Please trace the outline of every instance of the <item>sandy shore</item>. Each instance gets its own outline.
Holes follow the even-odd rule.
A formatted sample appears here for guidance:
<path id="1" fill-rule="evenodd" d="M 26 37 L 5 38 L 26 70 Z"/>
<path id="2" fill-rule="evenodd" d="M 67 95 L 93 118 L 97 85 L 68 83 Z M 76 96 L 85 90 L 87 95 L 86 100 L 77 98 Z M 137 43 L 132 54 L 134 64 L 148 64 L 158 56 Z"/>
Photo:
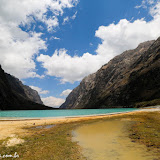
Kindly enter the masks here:
<path id="1" fill-rule="evenodd" d="M 78 121 L 88 120 L 95 119 L 99 119 L 104 118 L 117 116 L 126 115 L 136 114 L 137 112 L 152 111 L 159 111 L 160 109 L 142 109 L 144 110 L 132 111 L 134 112 L 121 113 L 109 115 L 99 115 L 95 116 L 79 117 L 61 118 L 55 118 L 33 119 L 25 119 L 7 120 L 0 120 L 0 140 L 4 139 L 8 137 L 12 137 L 14 135 L 25 135 L 30 134 L 25 128 L 29 127 L 33 127 L 41 125 L 46 125 L 55 124 L 66 123 Z"/>

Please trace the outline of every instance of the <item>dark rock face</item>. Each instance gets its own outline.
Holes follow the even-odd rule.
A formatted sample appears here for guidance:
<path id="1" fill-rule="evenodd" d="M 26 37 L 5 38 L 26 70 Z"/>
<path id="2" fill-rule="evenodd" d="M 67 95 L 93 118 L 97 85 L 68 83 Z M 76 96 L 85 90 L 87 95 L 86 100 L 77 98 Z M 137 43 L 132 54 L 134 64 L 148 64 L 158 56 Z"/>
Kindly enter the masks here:
<path id="1" fill-rule="evenodd" d="M 92 74 L 87 77 L 83 79 L 79 86 L 73 90 L 67 98 L 66 101 L 60 108 L 106 108 L 129 107 L 133 107 L 137 102 L 148 101 L 155 99 L 160 98 L 160 38 L 155 41 L 148 41 L 143 43 L 139 45 L 136 49 L 127 51 L 113 58 L 110 62 L 103 66 L 96 73 Z"/>
<path id="2" fill-rule="evenodd" d="M 23 85 L 21 81 L 17 78 L 13 76 L 10 76 L 12 75 L 6 73 L 6 76 L 10 85 L 11 86 L 13 91 L 18 94 L 26 98 L 27 98 L 27 99 L 40 104 L 43 104 L 43 102 L 42 102 L 38 93 L 38 92 L 30 88 L 29 86 Z"/>
<path id="3" fill-rule="evenodd" d="M 27 86 L 23 85 L 21 81 L 20 81 L 16 78 L 4 72 L 0 65 L 0 110 L 30 110 L 51 109 L 48 107 L 43 105 L 42 101 L 41 101 L 40 97 L 36 91 Z"/>

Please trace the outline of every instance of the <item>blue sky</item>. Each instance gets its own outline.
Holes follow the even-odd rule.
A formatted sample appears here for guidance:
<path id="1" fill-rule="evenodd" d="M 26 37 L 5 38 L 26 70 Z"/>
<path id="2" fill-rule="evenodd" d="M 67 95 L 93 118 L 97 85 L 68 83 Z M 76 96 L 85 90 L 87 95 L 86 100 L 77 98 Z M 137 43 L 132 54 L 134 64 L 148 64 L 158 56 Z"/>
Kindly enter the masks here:
<path id="1" fill-rule="evenodd" d="M 24 0 L 25 5 L 20 2 L 23 2 L 19 0 L 10 1 L 0 0 L 1 6 L 3 5 L 3 10 L 1 7 L 0 16 L 1 23 L 0 28 L 0 32 L 5 34 L 4 38 L 0 40 L 5 43 L 0 46 L 4 50 L 0 50 L 3 54 L 2 60 L 0 62 L 5 70 L 19 78 L 26 84 L 37 90 L 40 94 L 45 104 L 50 106 L 57 107 L 64 102 L 65 98 L 80 82 L 84 77 L 98 70 L 102 65 L 106 63 L 115 56 L 128 49 L 134 48 L 140 43 L 144 41 L 155 39 L 160 35 L 159 26 L 160 28 L 160 5 L 159 1 L 145 0 L 93 0 L 59 0 L 35 1 L 35 2 Z M 13 10 L 7 11 L 7 10 L 12 3 Z M 9 46 L 7 41 L 11 41 Z M 152 30 L 153 26 L 155 27 L 153 32 Z"/>

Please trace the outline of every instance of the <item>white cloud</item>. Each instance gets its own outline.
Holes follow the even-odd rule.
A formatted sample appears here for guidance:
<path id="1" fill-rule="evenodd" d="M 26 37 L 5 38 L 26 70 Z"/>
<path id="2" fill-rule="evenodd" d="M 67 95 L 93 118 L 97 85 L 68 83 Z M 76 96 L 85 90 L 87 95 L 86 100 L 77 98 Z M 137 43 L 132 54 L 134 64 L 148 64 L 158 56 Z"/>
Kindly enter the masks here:
<path id="1" fill-rule="evenodd" d="M 61 94 L 60 96 L 65 96 L 65 97 L 69 95 L 70 94 L 72 90 L 68 89 L 66 90 L 64 90 Z"/>
<path id="2" fill-rule="evenodd" d="M 30 86 L 31 88 L 35 90 L 40 94 L 48 94 L 50 92 L 47 90 L 42 90 L 41 88 L 34 86 Z"/>
<path id="3" fill-rule="evenodd" d="M 75 14 L 73 16 L 69 17 L 68 16 L 63 19 L 63 23 L 62 24 L 64 25 L 71 20 L 74 20 L 76 18 L 77 14 L 77 12 L 75 12 Z"/>
<path id="4" fill-rule="evenodd" d="M 38 0 L 0 0 L 0 58 L 0 63 L 6 72 L 14 75 L 19 78 L 23 78 L 36 77 L 42 78 L 43 76 L 38 75 L 36 72 L 35 56 L 39 55 L 40 50 L 46 50 L 47 46 L 45 42 L 41 37 L 42 33 L 29 32 L 25 32 L 18 26 L 22 25 L 28 27 L 30 30 L 30 25 L 36 21 L 40 21 L 46 25 L 48 31 L 52 31 L 56 27 L 59 25 L 58 18 L 56 17 L 63 15 L 63 9 L 68 8 L 74 7 L 78 1 L 76 0 L 41 0 L 41 2 Z M 48 11 L 53 14 L 51 16 L 47 15 Z"/>
<path id="5" fill-rule="evenodd" d="M 60 38 L 58 37 L 51 36 L 50 39 L 51 40 L 55 39 L 56 40 L 60 40 Z"/>
<path id="6" fill-rule="evenodd" d="M 75 13 L 71 18 L 73 21 L 75 19 L 77 15 L 77 10 Z"/>
<path id="7" fill-rule="evenodd" d="M 52 96 L 45 98 L 41 98 L 43 102 L 46 106 L 54 107 L 57 108 L 61 106 L 61 104 L 62 104 L 66 101 L 64 99 L 53 97 Z"/>
<path id="8" fill-rule="evenodd" d="M 144 18 L 142 19 L 138 19 L 132 22 L 127 20 L 128 19 L 123 19 L 121 20 L 116 24 L 113 23 L 108 26 L 100 26 L 95 35 L 102 40 L 102 43 L 98 45 L 97 52 L 98 54 L 103 56 L 107 56 L 112 58 L 117 55 L 126 50 L 135 48 L 139 43 L 149 40 L 157 39 L 160 35 L 160 29 L 159 31 L 160 25 L 160 2 L 153 6 L 149 9 L 149 11 L 150 15 L 154 18 L 151 21 L 147 22 Z"/>
<path id="9" fill-rule="evenodd" d="M 137 9 L 141 8 L 145 8 L 145 9 L 149 7 L 149 6 L 154 4 L 158 2 L 160 0 L 142 0 L 141 4 L 134 7 Z"/>
<path id="10" fill-rule="evenodd" d="M 156 2 L 153 0 L 148 0 L 148 4 L 152 5 L 153 4 Z"/>
<path id="11" fill-rule="evenodd" d="M 154 18 L 155 19 L 159 19 L 160 15 L 160 2 L 157 3 L 157 4 L 152 7 L 151 6 L 150 13 Z"/>
<path id="12" fill-rule="evenodd" d="M 125 19 L 121 20 L 120 21 L 118 24 L 112 24 L 108 26 L 100 26 L 98 30 L 96 32 L 96 36 L 102 39 L 102 44 L 99 44 L 98 48 L 97 49 L 97 53 L 101 55 L 107 55 L 111 57 L 111 58 L 117 55 L 126 50 L 134 48 L 140 43 L 148 40 L 152 40 L 158 38 L 160 35 L 160 29 L 159 31 L 160 25 L 160 17 L 157 12 L 154 16 L 153 20 L 147 22 L 143 19 L 139 19 L 132 22 L 129 21 Z"/>
<path id="13" fill-rule="evenodd" d="M 44 55 L 42 54 L 36 59 L 40 62 L 42 62 L 42 66 L 47 70 L 46 74 L 52 76 L 60 77 L 62 83 L 69 82 L 73 83 L 73 82 L 82 80 L 86 76 L 97 71 L 100 67 L 106 63 L 115 56 L 121 53 L 126 50 L 135 48 L 140 43 L 149 40 L 157 39 L 160 35 L 160 2 L 150 8 L 149 13 L 153 16 L 152 20 L 148 22 L 144 19 L 138 19 L 132 22 L 126 19 L 122 19 L 116 24 L 113 23 L 108 26 L 100 26 L 94 35 L 101 39 L 102 43 L 98 45 L 97 50 L 96 49 L 97 54 L 93 55 L 89 53 L 84 53 L 81 57 L 77 56 L 71 57 L 68 53 L 67 55 L 67 50 L 64 49 L 56 50 L 52 56 Z"/>
<path id="14" fill-rule="evenodd" d="M 42 66 L 47 69 L 47 70 L 46 74 L 52 76 L 60 77 L 62 83 L 69 82 L 73 83 L 75 81 L 79 81 L 84 77 L 89 74 L 94 72 L 99 68 L 100 68 L 102 64 L 104 64 L 107 60 L 107 58 L 105 58 L 99 55 L 93 55 L 89 53 L 86 53 L 81 57 L 76 56 L 72 57 L 71 56 L 67 54 L 67 50 L 63 49 L 58 50 L 60 51 L 56 50 L 55 52 L 52 56 L 46 55 L 41 54 L 37 59 L 37 61 L 42 62 Z"/>
<path id="15" fill-rule="evenodd" d="M 68 21 L 69 23 L 69 17 L 68 16 L 64 18 L 63 21 L 63 25 L 67 23 Z"/>
<path id="16" fill-rule="evenodd" d="M 44 29 L 45 28 L 41 25 L 39 25 L 39 28 L 42 32 Z"/>
<path id="17" fill-rule="evenodd" d="M 53 27 L 57 27 L 59 25 L 58 18 L 54 16 L 53 18 L 45 19 L 44 21 L 47 25 L 48 30 L 49 32 L 53 30 Z"/>
<path id="18" fill-rule="evenodd" d="M 41 34 L 35 33 L 27 33 L 15 27 L 11 28 L 3 25 L 4 24 L 0 24 L 0 35 L 1 33 L 0 40 L 0 63 L 5 71 L 19 78 L 37 77 L 42 78 L 44 77 L 37 74 L 36 73 L 36 66 L 34 60 L 33 60 L 36 55 L 38 55 L 40 49 L 46 49 L 46 45 L 44 41 L 40 38 Z"/>
<path id="19" fill-rule="evenodd" d="M 63 9 L 67 8 L 71 8 L 78 3 L 78 0 L 42 0 L 40 3 L 39 0 L 6 0 L 1 0 L 0 3 L 0 15 L 3 20 L 4 21 L 16 23 L 20 24 L 21 23 L 27 24 L 28 23 L 32 21 L 33 21 L 33 17 L 45 23 L 46 22 L 48 23 L 49 22 L 45 20 L 50 20 L 50 18 L 54 20 L 55 18 L 54 16 L 52 17 L 46 18 L 47 11 L 50 10 L 53 14 L 57 16 L 63 14 Z M 55 25 L 54 22 L 53 25 Z M 45 24 L 47 25 L 49 24 Z"/>
<path id="20" fill-rule="evenodd" d="M 146 0 L 143 0 L 141 4 L 142 5 L 138 5 L 134 7 L 137 9 L 140 8 L 147 8 L 146 4 Z"/>

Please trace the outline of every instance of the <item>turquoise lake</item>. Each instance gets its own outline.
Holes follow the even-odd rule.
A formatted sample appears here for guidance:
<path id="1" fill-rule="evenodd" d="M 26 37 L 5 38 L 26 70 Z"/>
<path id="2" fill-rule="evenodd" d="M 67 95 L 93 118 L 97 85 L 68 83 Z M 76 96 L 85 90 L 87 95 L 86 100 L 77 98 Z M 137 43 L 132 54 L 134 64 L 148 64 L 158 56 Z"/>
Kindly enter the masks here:
<path id="1" fill-rule="evenodd" d="M 137 110 L 138 109 L 130 108 L 119 108 L 117 109 L 84 109 L 66 110 L 27 110 L 9 111 L 0 111 L 0 119 L 11 118 L 35 118 L 56 117 L 68 117 L 81 116 L 85 116 L 90 115 L 88 116 L 94 115 L 98 115 L 109 114 L 122 112 L 128 112 Z"/>

